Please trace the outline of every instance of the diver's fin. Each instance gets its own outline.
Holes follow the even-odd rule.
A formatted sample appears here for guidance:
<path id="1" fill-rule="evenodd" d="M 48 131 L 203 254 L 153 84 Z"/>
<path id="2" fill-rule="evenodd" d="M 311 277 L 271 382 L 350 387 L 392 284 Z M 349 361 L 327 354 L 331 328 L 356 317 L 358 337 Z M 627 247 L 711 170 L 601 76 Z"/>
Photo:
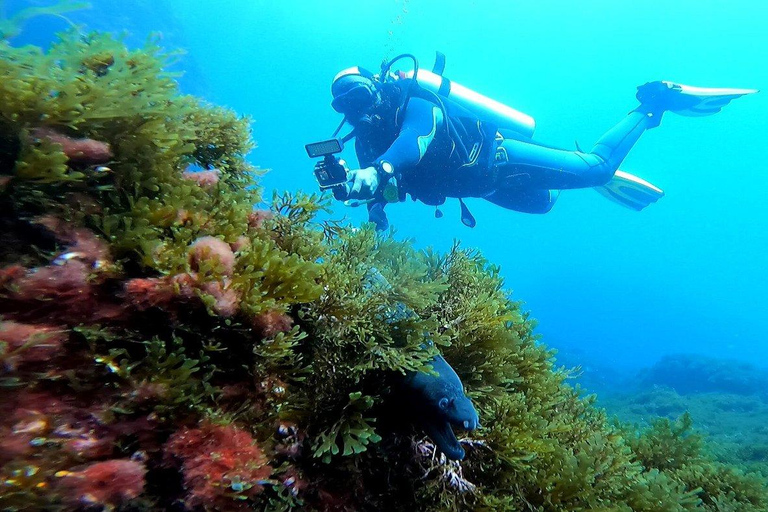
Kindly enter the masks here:
<path id="1" fill-rule="evenodd" d="M 643 104 L 659 110 L 667 110 L 684 116 L 704 116 L 714 114 L 718 112 L 731 101 L 742 96 L 759 92 L 754 89 L 696 87 L 667 81 L 648 82 L 638 88 L 637 98 Z"/>
<path id="2" fill-rule="evenodd" d="M 719 112 L 723 106 L 727 105 L 730 101 L 745 95 L 756 93 L 759 90 L 751 89 L 725 88 L 709 88 L 697 87 L 680 84 L 673 84 L 673 88 L 680 87 L 680 93 L 695 99 L 691 106 L 680 110 L 674 110 L 675 113 L 688 116 L 705 116 Z"/>
<path id="3" fill-rule="evenodd" d="M 653 203 L 665 195 L 662 190 L 648 182 L 638 177 L 620 170 L 617 170 L 612 179 L 605 185 L 592 188 L 607 198 L 627 208 L 639 211 Z"/>

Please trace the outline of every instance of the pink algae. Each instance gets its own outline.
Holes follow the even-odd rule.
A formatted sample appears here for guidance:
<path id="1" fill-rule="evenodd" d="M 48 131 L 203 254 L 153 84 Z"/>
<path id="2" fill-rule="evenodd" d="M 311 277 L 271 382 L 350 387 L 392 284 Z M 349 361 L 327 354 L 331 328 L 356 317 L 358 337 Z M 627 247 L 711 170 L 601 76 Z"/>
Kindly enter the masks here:
<path id="1" fill-rule="evenodd" d="M 44 127 L 33 129 L 32 135 L 38 139 L 45 139 L 49 141 L 62 146 L 62 150 L 71 162 L 85 164 L 94 164 L 105 163 L 109 161 L 113 158 L 113 153 L 109 144 L 107 143 L 88 138 L 76 138 L 70 137 L 50 128 Z"/>
<path id="2" fill-rule="evenodd" d="M 196 182 L 201 188 L 210 188 L 218 184 L 220 177 L 220 171 L 213 169 L 212 170 L 198 171 L 185 171 L 181 174 L 185 179 Z"/>
<path id="3" fill-rule="evenodd" d="M 286 332 L 290 331 L 293 325 L 293 319 L 288 315 L 276 310 L 271 310 L 255 315 L 252 319 L 252 325 L 263 337 L 270 338 L 281 332 Z"/>
<path id="4" fill-rule="evenodd" d="M 59 488 L 63 493 L 66 503 L 90 506 L 98 505 L 106 508 L 112 508 L 138 497 L 144 490 L 146 469 L 143 463 L 138 461 L 121 459 L 114 459 L 101 462 L 96 462 L 76 471 L 67 471 L 60 475 Z"/>
<path id="5" fill-rule="evenodd" d="M 164 448 L 166 462 L 175 466 L 181 466 L 186 494 L 185 503 L 187 508 L 206 507 L 224 510 L 246 509 L 247 505 L 240 500 L 256 497 L 261 492 L 272 471 L 263 452 L 249 433 L 236 427 L 206 424 L 197 429 L 184 428 L 171 435 Z"/>
<path id="6" fill-rule="evenodd" d="M 62 344 L 67 338 L 65 331 L 61 328 L 56 326 L 28 324 L 11 321 L 0 321 L 0 340 L 6 344 L 5 349 L 0 360 L 0 370 L 3 366 L 6 371 L 11 371 L 30 364 L 47 362 L 59 353 Z"/>
<path id="7" fill-rule="evenodd" d="M 207 262 L 220 265 L 223 275 L 230 275 L 234 272 L 235 256 L 230 245 L 220 239 L 210 236 L 203 236 L 194 241 L 188 250 L 190 265 L 193 271 L 199 270 L 203 262 Z"/>

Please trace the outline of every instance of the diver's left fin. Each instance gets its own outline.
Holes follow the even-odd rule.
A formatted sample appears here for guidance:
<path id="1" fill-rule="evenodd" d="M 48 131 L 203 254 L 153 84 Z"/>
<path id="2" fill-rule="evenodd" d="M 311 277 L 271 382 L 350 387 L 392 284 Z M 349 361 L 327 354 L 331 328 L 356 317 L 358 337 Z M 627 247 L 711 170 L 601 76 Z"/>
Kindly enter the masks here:
<path id="1" fill-rule="evenodd" d="M 592 188 L 608 199 L 621 205 L 627 208 L 639 211 L 653 203 L 665 195 L 663 190 L 644 180 L 638 177 L 620 170 L 617 170 L 612 179 L 605 185 Z"/>

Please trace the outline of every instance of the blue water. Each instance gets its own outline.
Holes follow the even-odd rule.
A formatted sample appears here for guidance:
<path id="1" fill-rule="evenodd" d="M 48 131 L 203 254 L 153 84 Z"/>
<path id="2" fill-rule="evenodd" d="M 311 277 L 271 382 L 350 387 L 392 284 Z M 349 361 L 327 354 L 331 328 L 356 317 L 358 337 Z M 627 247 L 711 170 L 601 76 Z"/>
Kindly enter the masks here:
<path id="1" fill-rule="evenodd" d="M 735 101 L 720 114 L 705 119 L 665 115 L 662 126 L 645 134 L 621 167 L 664 188 L 667 196 L 641 213 L 622 209 L 590 190 L 565 191 L 549 215 L 535 216 L 502 210 L 480 200 L 466 201 L 479 223 L 474 230 L 460 224 L 458 202 L 448 200 L 442 220 L 433 218 L 433 209 L 412 201 L 387 208 L 398 237 L 446 250 L 456 238 L 466 247 L 479 247 L 492 262 L 501 265 L 509 287 L 539 321 L 544 342 L 589 363 L 627 370 L 651 364 L 664 354 L 682 352 L 737 359 L 768 367 L 765 325 L 768 314 L 768 236 L 765 225 L 768 218 L 768 82 L 766 21 L 768 10 L 761 1 L 655 0 L 634 3 L 603 0 L 525 2 L 412 0 L 311 2 L 307 0 L 179 0 L 122 2 L 96 0 L 93 9 L 68 15 L 69 20 L 99 29 L 128 32 L 127 41 L 137 45 L 150 31 L 162 32 L 164 45 L 184 48 L 182 89 L 251 116 L 258 147 L 251 159 L 270 171 L 262 181 L 266 190 L 316 190 L 303 144 L 328 137 L 341 119 L 330 107 L 330 80 L 341 69 L 357 64 L 376 71 L 383 58 L 411 51 L 429 68 L 436 49 L 447 54 L 446 76 L 536 117 L 536 140 L 565 147 L 588 147 L 634 106 L 635 86 L 651 80 L 666 79 L 695 85 L 755 88 L 765 92 Z M 59 18 L 32 20 L 20 41 L 40 43 L 67 24 Z M 337 205 L 334 215 L 361 224 L 366 212 Z M 7 1 L 7 8 L 44 3 Z"/>

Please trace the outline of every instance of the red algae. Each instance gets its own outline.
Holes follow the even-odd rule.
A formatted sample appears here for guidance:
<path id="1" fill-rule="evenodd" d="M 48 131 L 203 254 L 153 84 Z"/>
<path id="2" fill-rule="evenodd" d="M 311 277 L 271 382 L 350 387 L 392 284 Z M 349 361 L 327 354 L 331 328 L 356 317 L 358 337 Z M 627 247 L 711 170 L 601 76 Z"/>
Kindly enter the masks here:
<path id="1" fill-rule="evenodd" d="M 62 259 L 59 263 L 25 271 L 24 276 L 19 276 L 19 272 L 14 269 L 12 279 L 2 284 L 12 285 L 8 298 L 15 302 L 17 309 L 13 315 L 22 318 L 32 317 L 37 318 L 43 317 L 50 321 L 60 320 L 70 325 L 79 323 L 84 320 L 95 321 L 121 318 L 124 314 L 123 308 L 103 296 L 91 280 L 93 269 L 92 265 L 80 259 L 70 258 Z"/>
<path id="2" fill-rule="evenodd" d="M 62 146 L 62 150 L 71 162 L 83 164 L 94 164 L 105 163 L 109 161 L 113 158 L 113 153 L 109 144 L 107 143 L 87 138 L 73 138 L 46 127 L 41 127 L 33 129 L 32 134 L 36 139 L 45 139 L 51 142 Z"/>
<path id="3" fill-rule="evenodd" d="M 164 448 L 166 462 L 175 466 L 181 466 L 186 494 L 185 504 L 187 508 L 204 507 L 215 507 L 224 510 L 247 509 L 247 504 L 240 500 L 253 498 L 262 492 L 264 486 L 272 471 L 261 449 L 249 433 L 234 426 L 221 426 L 206 424 L 199 428 L 193 429 L 184 428 L 172 434 Z"/>
<path id="4" fill-rule="evenodd" d="M 216 264 L 220 265 L 222 274 L 229 276 L 233 273 L 235 261 L 235 256 L 230 245 L 220 239 L 210 236 L 203 236 L 194 241 L 189 250 L 189 260 L 192 270 L 197 271 L 199 270 L 203 262 Z"/>
<path id="5" fill-rule="evenodd" d="M 250 239 L 245 236 L 240 236 L 234 242 L 230 244 L 232 251 L 237 252 L 242 250 L 250 245 Z"/>
<path id="6" fill-rule="evenodd" d="M 50 458 L 55 452 L 57 459 L 84 462 L 112 457 L 119 439 L 130 437 L 143 450 L 158 450 L 160 443 L 158 436 L 158 422 L 150 415 L 141 415 L 130 418 L 122 417 L 120 421 L 108 420 L 112 415 L 108 408 L 118 395 L 111 390 L 98 392 L 85 401 L 71 396 L 58 396 L 49 392 L 34 392 L 26 389 L 12 393 L 3 392 L 0 396 L 0 466 L 14 459 L 45 456 Z"/>
<path id="7" fill-rule="evenodd" d="M 29 272 L 15 283 L 17 287 L 16 298 L 20 300 L 47 299 L 76 299 L 88 293 L 90 286 L 88 279 L 91 270 L 89 265 L 82 261 L 74 259 L 66 260 L 60 265 L 52 265 L 38 268 Z"/>
<path id="8" fill-rule="evenodd" d="M 196 182 L 201 188 L 210 188 L 218 184 L 220 177 L 220 171 L 216 169 L 200 171 L 185 171 L 181 174 L 185 179 Z"/>
<path id="9" fill-rule="evenodd" d="M 274 216 L 273 212 L 269 210 L 259 209 L 255 209 L 249 214 L 248 219 L 248 223 L 251 228 L 258 229 L 262 228 L 265 222 L 270 219 Z"/>
<path id="10" fill-rule="evenodd" d="M 48 361 L 60 351 L 62 343 L 66 340 L 67 336 L 63 329 L 55 326 L 27 324 L 10 321 L 0 321 L 0 340 L 6 344 L 5 353 L 0 355 L 0 362 L 6 371 L 11 371 L 30 363 L 39 363 Z"/>
<path id="11" fill-rule="evenodd" d="M 170 278 L 134 278 L 125 282 L 124 289 L 127 300 L 133 307 L 140 310 L 144 310 L 154 307 L 166 307 L 170 305 L 176 295 L 173 283 Z"/>
<path id="12" fill-rule="evenodd" d="M 19 457 L 31 455 L 35 449 L 31 441 L 47 432 L 49 428 L 49 422 L 45 415 L 37 411 L 23 410 L 25 411 L 14 411 L 5 417 L 5 422 L 0 423 L 0 466 Z"/>
<path id="13" fill-rule="evenodd" d="M 252 319 L 252 325 L 263 337 L 268 338 L 273 337 L 280 332 L 286 332 L 290 331 L 293 325 L 293 319 L 288 315 L 279 311 L 271 310 L 255 315 Z"/>
<path id="14" fill-rule="evenodd" d="M 214 301 L 212 308 L 217 314 L 223 317 L 232 317 L 237 313 L 241 297 L 237 292 L 229 286 L 228 280 L 222 281 L 214 281 L 206 282 L 201 285 L 201 291 L 213 297 Z"/>
<path id="15" fill-rule="evenodd" d="M 59 423 L 65 423 L 72 415 L 75 409 L 59 398 L 49 393 L 24 390 L 10 395 L 4 394 L 0 403 L 0 465 L 16 458 L 32 455 L 38 449 L 33 441 L 37 439 L 46 439 L 53 431 Z"/>
<path id="16" fill-rule="evenodd" d="M 195 297 L 198 284 L 198 277 L 196 273 L 191 272 L 189 273 L 182 273 L 172 276 L 170 280 L 175 290 L 178 290 L 178 294 L 185 299 L 190 299 Z"/>
<path id="17" fill-rule="evenodd" d="M 146 469 L 143 463 L 134 460 L 114 459 L 88 465 L 82 469 L 74 471 L 63 471 L 58 475 L 61 479 L 58 483 L 58 487 L 61 491 L 66 502 L 72 505 L 101 506 L 107 508 L 115 507 L 138 497 L 144 490 Z"/>
<path id="18" fill-rule="evenodd" d="M 23 277 L 26 273 L 26 268 L 20 265 L 11 265 L 0 269 L 0 287 L 5 287 L 12 284 L 17 280 Z"/>
<path id="19" fill-rule="evenodd" d="M 0 269 L 0 284 L 5 290 L 0 299 L 4 314 L 15 319 L 31 319 L 35 321 L 42 319 L 46 322 L 59 321 L 68 325 L 78 324 L 83 321 L 96 321 L 119 318 L 123 313 L 123 308 L 115 302 L 114 298 L 99 288 L 100 284 L 114 274 L 114 268 L 107 243 L 89 229 L 75 226 L 53 215 L 46 215 L 35 218 L 34 222 L 50 231 L 53 236 L 66 247 L 50 264 L 33 268 L 27 268 L 17 265 Z"/>
<path id="20" fill-rule="evenodd" d="M 173 276 L 160 278 L 136 278 L 127 281 L 124 286 L 124 290 L 127 301 L 132 307 L 140 311 L 155 307 L 173 310 L 174 300 L 188 301 L 198 299 L 198 292 L 210 296 L 214 299 L 211 307 L 215 313 L 223 317 L 232 317 L 238 312 L 241 296 L 237 291 L 230 287 L 230 282 L 227 278 L 220 281 L 206 281 L 200 282 L 201 277 L 193 272 L 178 274 Z"/>
<path id="21" fill-rule="evenodd" d="M 105 241 L 100 238 L 90 230 L 74 226 L 54 216 L 47 215 L 35 218 L 35 223 L 43 226 L 53 233 L 58 240 L 68 244 L 67 251 L 56 259 L 62 261 L 73 258 L 88 262 L 98 267 L 110 262 L 109 248 Z"/>

